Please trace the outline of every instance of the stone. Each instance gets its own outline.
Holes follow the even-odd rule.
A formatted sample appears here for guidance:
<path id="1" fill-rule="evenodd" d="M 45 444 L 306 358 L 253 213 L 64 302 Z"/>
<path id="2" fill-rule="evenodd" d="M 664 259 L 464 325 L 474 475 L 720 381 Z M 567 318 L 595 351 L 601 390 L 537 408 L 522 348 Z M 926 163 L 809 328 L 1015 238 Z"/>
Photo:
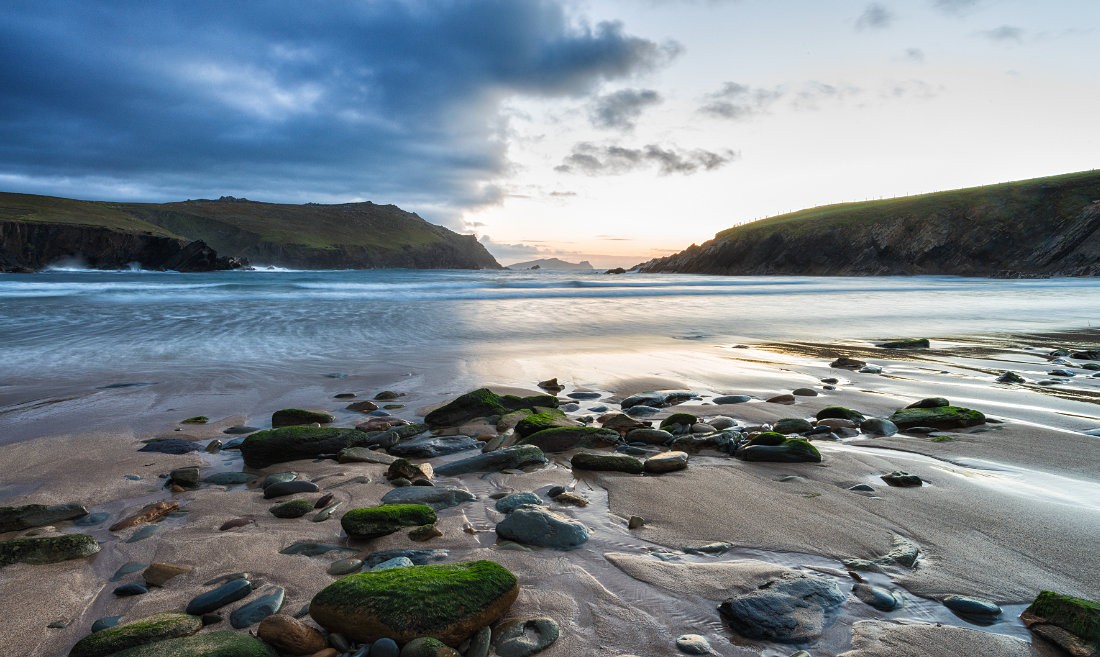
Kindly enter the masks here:
<path id="1" fill-rule="evenodd" d="M 282 482 L 272 484 L 264 488 L 264 498 L 268 499 L 295 494 L 316 492 L 320 490 L 319 486 L 313 482 L 302 480 L 296 480 L 292 481 Z"/>
<path id="2" fill-rule="evenodd" d="M 858 582 L 853 587 L 853 592 L 859 600 L 880 611 L 887 612 L 892 611 L 900 605 L 900 602 L 896 596 L 886 589 L 863 582 Z"/>
<path id="3" fill-rule="evenodd" d="M 818 412 L 815 417 L 818 421 L 831 418 L 836 418 L 848 420 L 857 423 L 861 422 L 866 418 L 863 414 L 857 411 L 838 406 L 829 406 Z"/>
<path id="4" fill-rule="evenodd" d="M 337 456 L 338 463 L 355 463 L 359 462 L 389 465 L 393 463 L 397 458 L 385 452 L 373 450 L 365 447 L 351 447 L 340 450 Z"/>
<path id="5" fill-rule="evenodd" d="M 388 637 L 384 637 L 373 642 L 370 647 L 370 653 L 371 657 L 399 657 L 400 651 L 396 642 L 392 639 Z"/>
<path id="6" fill-rule="evenodd" d="M 997 604 L 981 598 L 958 595 L 948 595 L 942 601 L 944 605 L 954 613 L 965 620 L 978 624 L 991 624 L 1003 612 Z"/>
<path id="7" fill-rule="evenodd" d="M 718 416 L 707 421 L 711 426 L 720 431 L 730 429 L 737 426 L 737 421 L 732 418 L 724 416 Z"/>
<path id="8" fill-rule="evenodd" d="M 863 433 L 871 435 L 888 436 L 895 435 L 899 430 L 897 425 L 893 422 L 887 419 L 881 418 L 866 418 L 860 425 L 860 429 Z"/>
<path id="9" fill-rule="evenodd" d="M 559 626 L 553 619 L 544 617 L 509 621 L 500 624 L 494 631 L 492 641 L 496 655 L 500 657 L 528 657 L 544 650 L 554 643 L 559 638 Z"/>
<path id="10" fill-rule="evenodd" d="M 403 458 L 398 458 L 390 464 L 385 474 L 386 479 L 391 480 L 402 478 L 410 480 L 421 479 L 432 479 L 435 473 L 433 467 L 430 463 L 426 463 L 414 464 Z"/>
<path id="11" fill-rule="evenodd" d="M 0 507 L 0 533 L 15 531 L 54 524 L 58 522 L 80 518 L 88 515 L 88 510 L 82 505 L 74 502 L 65 504 L 49 505 L 32 504 L 14 507 Z"/>
<path id="12" fill-rule="evenodd" d="M 290 616 L 283 614 L 273 614 L 263 619 L 258 628 L 257 633 L 259 638 L 283 653 L 294 656 L 311 655 L 326 648 L 326 641 L 319 631 Z"/>
<path id="13" fill-rule="evenodd" d="M 443 643 L 433 637 L 419 637 L 407 643 L 402 648 L 400 652 L 400 657 L 462 657 L 461 653 Z"/>
<path id="14" fill-rule="evenodd" d="M 879 374 L 883 372 L 882 368 L 877 365 L 869 364 L 864 366 L 858 370 L 860 373 Z"/>
<path id="15" fill-rule="evenodd" d="M 578 453 L 572 457 L 570 462 L 573 470 L 609 471 L 636 474 L 642 473 L 644 469 L 643 461 L 635 457 L 623 454 L 608 454 Z"/>
<path id="16" fill-rule="evenodd" d="M 692 426 L 698 422 L 698 418 L 695 415 L 687 413 L 675 413 L 661 420 L 660 424 L 660 428 L 669 432 L 675 435 L 681 435 L 690 432 Z"/>
<path id="17" fill-rule="evenodd" d="M 638 529 L 644 527 L 645 523 L 644 519 L 639 516 L 633 515 L 628 520 L 627 527 L 631 530 Z"/>
<path id="18" fill-rule="evenodd" d="M 841 356 L 830 363 L 830 367 L 834 368 L 849 369 L 859 369 L 865 366 L 867 362 L 845 356 Z"/>
<path id="19" fill-rule="evenodd" d="M 144 585 L 137 583 L 128 583 L 117 587 L 113 590 L 113 594 L 119 597 L 126 597 L 138 595 L 142 595 L 148 593 L 148 589 Z"/>
<path id="20" fill-rule="evenodd" d="M 1002 383 L 1019 384 L 1026 383 L 1026 379 L 1012 371 L 1004 371 L 995 381 Z"/>
<path id="21" fill-rule="evenodd" d="M 408 556 L 398 556 L 382 562 L 370 568 L 369 570 L 374 571 L 408 567 L 416 565 Z"/>
<path id="22" fill-rule="evenodd" d="M 857 422 L 842 418 L 825 418 L 816 420 L 816 427 L 827 427 L 831 429 L 856 428 L 863 421 Z"/>
<path id="23" fill-rule="evenodd" d="M 620 435 L 615 431 L 607 428 L 585 427 L 560 427 L 545 429 L 532 434 L 522 439 L 519 444 L 536 446 L 544 452 L 560 452 L 578 448 L 588 449 L 615 446 L 621 442 Z"/>
<path id="24" fill-rule="evenodd" d="M 94 633 L 117 626 L 121 617 L 119 616 L 107 616 L 96 620 L 91 626 L 90 631 Z"/>
<path id="25" fill-rule="evenodd" d="M 783 577 L 772 581 L 755 591 L 735 596 L 724 601 L 718 610 L 731 629 L 748 638 L 790 643 L 808 642 L 820 636 L 825 624 L 825 614 L 840 606 L 848 596 L 831 580 L 817 576 L 803 574 Z"/>
<path id="26" fill-rule="evenodd" d="M 469 641 L 470 645 L 465 654 L 465 657 L 488 657 L 489 651 L 491 645 L 492 629 L 487 626 L 480 629 Z"/>
<path id="27" fill-rule="evenodd" d="M 676 646 L 682 653 L 693 655 L 702 655 L 711 653 L 711 647 L 708 641 L 703 636 L 696 634 L 686 634 L 676 638 Z"/>
<path id="28" fill-rule="evenodd" d="M 230 622 L 233 628 L 238 629 L 246 628 L 258 623 L 276 613 L 282 608 L 285 600 L 285 589 L 276 586 L 268 593 L 234 610 L 230 616 Z"/>
<path id="29" fill-rule="evenodd" d="M 650 423 L 636 420 L 622 413 L 604 415 L 597 419 L 604 428 L 613 430 L 624 436 L 635 429 L 648 427 Z"/>
<path id="30" fill-rule="evenodd" d="M 752 445 L 740 448 L 734 453 L 737 457 L 747 461 L 766 462 L 821 462 L 821 456 L 818 450 L 808 441 L 801 439 L 789 439 L 778 445 Z"/>
<path id="31" fill-rule="evenodd" d="M 403 528 L 435 523 L 437 519 L 436 513 L 431 507 L 421 504 L 386 504 L 376 507 L 351 509 L 341 519 L 341 525 L 351 539 L 371 539 L 391 534 Z M 403 490 L 414 490 L 411 488 Z"/>
<path id="32" fill-rule="evenodd" d="M 348 447 L 376 445 L 377 437 L 355 429 L 335 428 L 325 428 L 306 426 L 290 426 L 253 433 L 244 439 L 240 447 L 246 465 L 253 468 L 264 468 L 279 463 L 305 459 L 312 459 L 323 454 L 335 454 Z"/>
<path id="33" fill-rule="evenodd" d="M 426 565 L 354 574 L 334 582 L 314 596 L 310 606 L 310 615 L 330 632 L 339 632 L 357 641 L 375 641 L 385 636 L 403 644 L 421 636 L 432 636 L 451 646 L 456 646 L 506 613 L 518 595 L 519 585 L 514 575 L 501 565 L 489 560 L 439 565 Z"/>
<path id="34" fill-rule="evenodd" d="M 437 428 L 457 426 L 479 417 L 501 416 L 513 411 L 524 409 L 535 411 L 537 407 L 557 408 L 558 400 L 553 395 L 536 395 L 525 397 L 510 395 L 499 395 L 486 388 L 481 388 L 461 396 L 426 415 L 425 420 L 426 424 L 433 429 Z"/>
<path id="35" fill-rule="evenodd" d="M 426 505 L 437 511 L 457 506 L 463 503 L 475 500 L 475 496 L 465 489 L 450 487 L 432 487 L 411 486 L 402 488 L 395 488 L 382 497 L 382 504 L 417 504 Z"/>
<path id="36" fill-rule="evenodd" d="M 697 399 L 699 396 L 689 391 L 669 390 L 648 392 L 629 396 L 620 403 L 620 407 L 624 409 L 629 409 L 636 406 L 643 405 L 658 408 L 662 408 L 680 404 L 693 399 Z"/>
<path id="37" fill-rule="evenodd" d="M 390 454 L 401 457 L 416 458 L 430 458 L 475 449 L 480 449 L 483 445 L 477 439 L 462 435 L 446 436 L 435 436 L 427 435 L 397 444 L 388 449 Z"/>
<path id="38" fill-rule="evenodd" d="M 664 445 L 672 441 L 674 437 L 672 433 L 661 429 L 656 429 L 648 427 L 641 427 L 629 431 L 626 436 L 626 440 L 630 442 L 639 442 L 651 445 Z"/>
<path id="39" fill-rule="evenodd" d="M 115 654 L 133 647 L 191 635 L 203 628 L 200 618 L 181 613 L 169 612 L 156 614 L 122 625 L 118 625 L 95 630 L 93 625 L 93 633 L 79 640 L 69 653 L 69 657 L 104 657 Z"/>
<path id="40" fill-rule="evenodd" d="M 923 483 L 919 476 L 902 471 L 894 471 L 880 476 L 881 479 L 891 486 L 898 487 L 921 487 Z"/>
<path id="41" fill-rule="evenodd" d="M 359 571 L 363 566 L 364 560 L 356 558 L 348 558 L 332 562 L 328 567 L 326 571 L 329 575 L 337 576 L 341 576 Z"/>
<path id="42" fill-rule="evenodd" d="M 111 657 L 276 657 L 276 653 L 263 642 L 249 635 L 228 630 L 224 630 L 191 636 L 171 639 L 128 649 L 111 655 Z"/>
<path id="43" fill-rule="evenodd" d="M 269 512 L 277 518 L 286 519 L 290 519 L 302 517 L 314 509 L 314 503 L 307 500 L 299 499 L 282 503 L 270 508 Z"/>
<path id="44" fill-rule="evenodd" d="M 922 399 L 907 406 L 906 408 L 938 408 L 952 405 L 948 399 L 941 397 L 931 397 Z"/>
<path id="45" fill-rule="evenodd" d="M 508 495 L 498 500 L 495 505 L 496 511 L 507 514 L 514 510 L 520 506 L 528 504 L 535 505 L 543 505 L 544 503 L 540 497 L 536 494 L 531 492 L 516 492 Z"/>
<path id="46" fill-rule="evenodd" d="M 723 395 L 712 398 L 714 404 L 722 405 L 731 404 L 736 404 L 748 402 L 752 400 L 752 397 L 748 395 Z"/>
<path id="47" fill-rule="evenodd" d="M 793 394 L 781 394 L 769 398 L 765 400 L 768 403 L 788 405 L 795 404 L 797 400 Z"/>
<path id="48" fill-rule="evenodd" d="M 542 450 L 534 445 L 518 445 L 511 447 L 444 464 L 436 469 L 436 473 L 442 476 L 452 476 L 474 472 L 496 470 L 513 469 L 528 465 L 542 465 L 548 462 Z"/>
<path id="49" fill-rule="evenodd" d="M 984 424 L 986 419 L 983 413 L 975 410 L 947 405 L 949 406 L 909 408 L 898 409 L 889 419 L 902 430 L 912 427 L 925 426 L 944 429 L 964 428 Z"/>
<path id="50" fill-rule="evenodd" d="M 561 504 L 567 504 L 575 506 L 584 507 L 589 505 L 589 500 L 581 495 L 570 491 L 566 491 L 552 497 L 555 501 Z"/>
<path id="51" fill-rule="evenodd" d="M 643 464 L 643 468 L 645 472 L 653 474 L 660 474 L 685 469 L 688 467 L 689 456 L 686 452 L 680 451 L 669 451 L 651 457 L 645 460 Z"/>
<path id="52" fill-rule="evenodd" d="M 1036 598 L 1021 615 L 1021 619 L 1031 631 L 1061 646 L 1067 653 L 1076 657 L 1095 657 L 1100 651 L 1100 603 L 1091 600 L 1069 596 L 1045 590 L 1040 592 Z"/>
<path id="53" fill-rule="evenodd" d="M 327 424 L 331 423 L 336 419 L 330 413 L 318 411 L 301 409 L 289 408 L 291 409 L 282 409 L 273 413 L 271 420 L 273 429 L 290 426 L 310 425 L 315 423 L 322 424 Z"/>
<path id="54" fill-rule="evenodd" d="M 773 431 L 782 434 L 802 434 L 812 431 L 813 425 L 807 420 L 800 418 L 783 418 L 775 422 L 773 426 Z"/>
<path id="55" fill-rule="evenodd" d="M 536 505 L 526 505 L 518 508 L 507 515 L 496 527 L 497 537 L 526 545 L 563 549 L 570 549 L 580 546 L 588 540 L 589 536 L 588 528 L 582 523 Z"/>
<path id="56" fill-rule="evenodd" d="M 875 489 L 871 486 L 867 484 L 861 483 L 849 487 L 848 490 L 858 492 L 874 492 Z"/>
<path id="57" fill-rule="evenodd" d="M 252 591 L 251 581 L 242 578 L 229 581 L 208 592 L 195 597 L 190 601 L 185 609 L 186 613 L 197 616 L 214 611 L 226 605 L 248 596 Z"/>
<path id="58" fill-rule="evenodd" d="M 363 400 L 362 401 L 354 402 L 347 405 L 345 409 L 350 411 L 364 413 L 368 413 L 379 409 L 378 405 L 371 401 Z"/>
<path id="59" fill-rule="evenodd" d="M 170 513 L 179 509 L 179 503 L 175 501 L 161 501 L 148 505 L 139 512 L 123 519 L 110 526 L 109 530 L 115 532 L 135 526 L 139 524 L 158 521 Z"/>
<path id="60" fill-rule="evenodd" d="M 398 558 L 407 558 L 415 565 L 425 565 L 446 559 L 449 553 L 445 550 L 433 549 L 396 549 L 394 550 L 386 550 L 372 553 L 364 559 L 365 566 L 369 569 L 382 563 Z"/>
<path id="61" fill-rule="evenodd" d="M 202 482 L 214 485 L 236 485 L 247 484 L 257 479 L 257 475 L 241 472 L 224 472 L 220 473 L 215 473 L 203 478 Z"/>
<path id="62" fill-rule="evenodd" d="M 193 570 L 190 566 L 186 566 L 168 563 L 158 562 L 153 562 L 142 572 L 142 576 L 147 585 L 161 587 L 172 579 L 178 576 L 190 574 Z"/>
<path id="63" fill-rule="evenodd" d="M 220 531 L 225 531 L 236 528 L 245 526 L 254 522 L 252 519 L 246 518 L 237 518 L 225 521 L 219 528 Z"/>
<path id="64" fill-rule="evenodd" d="M 159 439 L 147 443 L 137 451 L 143 452 L 147 452 L 180 455 L 192 452 L 199 451 L 199 447 L 195 442 L 186 440 L 171 438 Z"/>
<path id="65" fill-rule="evenodd" d="M 417 527 L 407 533 L 408 537 L 412 540 L 420 542 L 424 542 L 435 538 L 443 536 L 443 532 L 434 524 L 426 524 Z"/>
<path id="66" fill-rule="evenodd" d="M 0 542 L 0 568 L 14 563 L 45 564 L 87 557 L 100 552 L 100 545 L 90 536 L 82 534 L 64 534 L 66 535 L 14 539 Z"/>

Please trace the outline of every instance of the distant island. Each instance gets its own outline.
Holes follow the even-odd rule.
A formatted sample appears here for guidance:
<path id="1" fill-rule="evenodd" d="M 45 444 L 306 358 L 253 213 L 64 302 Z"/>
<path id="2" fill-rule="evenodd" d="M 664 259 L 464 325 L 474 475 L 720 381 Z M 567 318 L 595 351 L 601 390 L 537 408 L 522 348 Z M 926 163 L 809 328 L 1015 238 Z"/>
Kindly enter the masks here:
<path id="1" fill-rule="evenodd" d="M 474 236 L 457 234 L 392 205 L 379 205 L 369 202 L 328 205 L 312 204 L 297 205 L 264 203 L 229 197 L 158 204 L 89 201 L 0 192 L 0 272 L 35 271 L 64 260 L 76 260 L 93 269 L 120 269 L 136 262 L 144 268 L 157 270 L 202 271 L 237 269 L 252 263 L 307 269 L 421 268 L 425 269 L 498 269 L 502 267 Z"/>
<path id="2" fill-rule="evenodd" d="M 556 258 L 546 258 L 517 263 L 505 267 L 511 270 L 542 270 L 565 271 L 583 270 L 590 271 L 594 269 L 590 262 L 586 261 L 582 261 L 579 263 L 572 263 Z"/>
<path id="3" fill-rule="evenodd" d="M 636 267 L 639 271 L 732 275 L 949 275 L 1011 277 L 1060 276 L 1100 276 L 1100 171 L 1091 171 L 885 200 L 822 206 L 736 226 L 718 233 L 712 240 L 667 257 L 651 260 Z"/>

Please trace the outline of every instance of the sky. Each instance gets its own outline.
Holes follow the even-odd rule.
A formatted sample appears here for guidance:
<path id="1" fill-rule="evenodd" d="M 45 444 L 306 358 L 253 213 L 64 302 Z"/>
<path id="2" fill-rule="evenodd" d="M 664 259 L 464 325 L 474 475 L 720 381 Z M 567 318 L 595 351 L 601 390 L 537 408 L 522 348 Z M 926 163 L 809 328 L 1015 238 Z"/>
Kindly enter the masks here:
<path id="1" fill-rule="evenodd" d="M 1094 169 L 1100 156 L 1100 5 L 1096 0 L 416 0 L 216 2 L 3 0 L 4 20 L 0 22 L 0 190 L 98 200 L 161 202 L 228 195 L 272 203 L 388 202 L 478 239 L 504 264 L 546 257 L 591 261 L 597 267 L 627 266 L 700 243 L 734 224 L 817 205 L 904 195 Z"/>

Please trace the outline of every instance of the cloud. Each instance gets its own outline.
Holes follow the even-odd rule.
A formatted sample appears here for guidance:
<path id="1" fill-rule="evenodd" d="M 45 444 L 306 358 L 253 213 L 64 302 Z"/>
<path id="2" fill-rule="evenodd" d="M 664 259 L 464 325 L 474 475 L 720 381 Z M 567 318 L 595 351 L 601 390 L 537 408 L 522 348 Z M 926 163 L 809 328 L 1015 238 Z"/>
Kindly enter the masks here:
<path id="1" fill-rule="evenodd" d="M 499 260 L 518 258 L 523 258 L 531 256 L 544 255 L 548 252 L 544 248 L 529 244 L 519 243 L 503 243 L 493 241 L 489 235 L 482 235 L 479 240 L 491 254 Z"/>
<path id="2" fill-rule="evenodd" d="M 1003 25 L 993 29 L 981 31 L 980 35 L 995 42 L 1004 43 L 1022 43 L 1025 35 L 1025 30 L 1019 27 L 1007 25 Z"/>
<path id="3" fill-rule="evenodd" d="M 798 110 L 809 111 L 815 111 L 820 109 L 823 102 L 832 101 L 842 101 L 848 98 L 864 94 L 864 89 L 848 84 L 833 84 L 816 81 L 808 81 L 792 97 L 791 106 Z"/>
<path id="4" fill-rule="evenodd" d="M 615 144 L 599 145 L 588 142 L 582 142 L 575 145 L 571 152 L 555 170 L 562 173 L 576 173 L 594 176 L 601 175 L 619 175 L 656 166 L 662 175 L 680 174 L 689 175 L 702 171 L 713 171 L 739 158 L 739 154 L 731 150 L 714 152 L 702 149 L 684 150 L 674 146 L 661 146 L 652 144 L 637 148 L 624 147 Z"/>
<path id="5" fill-rule="evenodd" d="M 982 0 L 934 0 L 932 4 L 936 8 L 946 13 L 953 14 L 962 14 L 978 6 Z"/>
<path id="6" fill-rule="evenodd" d="M 564 0 L 464 0 L 312 3 L 306 8 L 298 2 L 233 3 L 199 0 L 183 4 L 128 0 L 103 4 L 43 0 L 6 12 L 0 33 L 0 177 L 23 182 L 22 191 L 87 197 L 98 190 L 129 199 L 158 200 L 233 195 L 265 200 L 338 202 L 366 199 L 453 211 L 490 202 L 484 184 L 508 173 L 501 104 L 509 97 L 579 97 L 601 86 L 663 65 L 679 53 L 679 45 L 631 36 L 619 22 L 588 23 L 566 13 Z"/>
<path id="7" fill-rule="evenodd" d="M 913 47 L 906 49 L 904 53 L 903 58 L 907 61 L 915 63 L 923 63 L 925 60 L 925 54 L 922 49 Z"/>
<path id="8" fill-rule="evenodd" d="M 876 29 L 883 29 L 889 27 L 895 19 L 894 13 L 881 3 L 874 2 L 868 5 L 856 21 L 856 27 L 859 30 Z"/>
<path id="9" fill-rule="evenodd" d="M 734 82 L 726 82 L 720 90 L 707 95 L 703 105 L 699 108 L 700 112 L 720 118 L 734 120 L 743 120 L 767 112 L 768 108 L 784 95 L 782 88 L 776 87 L 771 89 L 753 88 L 747 85 Z"/>
<path id="10" fill-rule="evenodd" d="M 615 129 L 625 131 L 631 131 L 635 126 L 635 122 L 646 108 L 659 104 L 663 100 L 657 91 L 648 89 L 624 89 L 609 94 L 596 97 L 592 103 L 589 114 L 592 123 L 596 128 Z"/>

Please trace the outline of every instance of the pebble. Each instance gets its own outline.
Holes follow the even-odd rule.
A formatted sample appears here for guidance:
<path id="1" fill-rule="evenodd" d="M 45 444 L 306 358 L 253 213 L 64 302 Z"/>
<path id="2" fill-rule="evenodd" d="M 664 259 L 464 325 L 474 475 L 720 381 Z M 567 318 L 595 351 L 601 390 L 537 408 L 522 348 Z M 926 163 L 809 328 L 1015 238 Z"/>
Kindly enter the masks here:
<path id="1" fill-rule="evenodd" d="M 91 632 L 94 633 L 117 626 L 119 623 L 121 616 L 106 616 L 95 621 L 91 627 Z"/>
<path id="2" fill-rule="evenodd" d="M 798 396 L 807 396 L 809 397 L 818 396 L 818 392 L 811 388 L 797 388 L 792 391 L 792 394 Z"/>
<path id="3" fill-rule="evenodd" d="M 261 484 L 261 488 L 265 489 L 274 484 L 292 481 L 298 478 L 298 473 L 290 471 L 273 473 L 266 476 Z"/>
<path id="4" fill-rule="evenodd" d="M 144 585 L 137 583 L 127 583 L 117 587 L 113 590 L 114 596 L 123 597 L 142 595 L 148 593 L 148 589 Z"/>
<path id="5" fill-rule="evenodd" d="M 343 502 L 336 502 L 331 504 L 318 512 L 312 519 L 313 522 L 322 522 L 331 518 L 334 513 L 342 506 Z"/>
<path id="6" fill-rule="evenodd" d="M 137 562 L 128 562 L 117 569 L 110 579 L 111 582 L 116 582 L 121 580 L 127 575 L 137 572 L 149 566 L 148 564 Z"/>
<path id="7" fill-rule="evenodd" d="M 380 563 L 370 568 L 370 571 L 377 571 L 398 568 L 410 567 L 415 565 L 411 559 L 405 556 L 398 556 Z"/>
<path id="8" fill-rule="evenodd" d="M 234 610 L 230 616 L 230 624 L 236 629 L 243 629 L 251 626 L 278 612 L 284 603 L 285 599 L 285 590 L 281 587 L 274 587 L 271 592 Z"/>
<path id="9" fill-rule="evenodd" d="M 980 598 L 957 595 L 948 595 L 943 600 L 943 604 L 960 617 L 980 624 L 993 622 L 1002 611 L 998 605 L 990 601 Z"/>
<path id="10" fill-rule="evenodd" d="M 578 391 L 576 392 L 568 393 L 567 396 L 572 399 L 583 400 L 599 399 L 602 395 L 598 392 L 586 391 Z"/>
<path id="11" fill-rule="evenodd" d="M 500 657 L 528 657 L 544 650 L 554 643 L 559 638 L 559 631 L 558 624 L 552 618 L 532 618 L 532 619 L 508 621 L 498 626 L 494 632 L 493 643 L 496 654 Z"/>
<path id="12" fill-rule="evenodd" d="M 735 404 L 748 402 L 753 398 L 748 395 L 724 395 L 713 398 L 713 403 L 721 405 L 726 404 Z"/>
<path id="13" fill-rule="evenodd" d="M 335 576 L 343 576 L 360 570 L 364 563 L 362 559 L 354 558 L 348 558 L 332 562 L 327 569 L 327 574 Z"/>
<path id="14" fill-rule="evenodd" d="M 77 526 L 94 526 L 105 522 L 110 516 L 110 514 L 106 512 L 95 512 L 97 513 L 92 513 L 75 520 L 73 524 Z"/>
<path id="15" fill-rule="evenodd" d="M 634 530 L 645 526 L 645 520 L 639 516 L 630 516 L 628 523 L 628 529 Z"/>
<path id="16" fill-rule="evenodd" d="M 857 598 L 872 607 L 881 611 L 888 612 L 897 608 L 900 603 L 893 593 L 883 588 L 860 582 L 853 585 L 853 591 Z"/>
<path id="17" fill-rule="evenodd" d="M 770 398 L 766 400 L 767 403 L 771 403 L 789 405 L 796 403 L 796 399 L 794 395 L 790 394 L 782 394 Z"/>
<path id="18" fill-rule="evenodd" d="M 274 483 L 264 488 L 264 498 L 269 499 L 293 494 L 317 492 L 321 489 L 315 483 L 303 480 L 295 480 L 284 482 Z"/>
<path id="19" fill-rule="evenodd" d="M 236 579 L 225 583 L 213 590 L 193 598 L 186 607 L 186 614 L 199 615 L 214 611 L 232 602 L 242 599 L 252 592 L 251 582 L 246 579 Z"/>
<path id="20" fill-rule="evenodd" d="M 705 637 L 697 634 L 686 634 L 676 638 L 676 647 L 683 653 L 694 655 L 702 655 L 711 653 L 711 647 Z"/>

